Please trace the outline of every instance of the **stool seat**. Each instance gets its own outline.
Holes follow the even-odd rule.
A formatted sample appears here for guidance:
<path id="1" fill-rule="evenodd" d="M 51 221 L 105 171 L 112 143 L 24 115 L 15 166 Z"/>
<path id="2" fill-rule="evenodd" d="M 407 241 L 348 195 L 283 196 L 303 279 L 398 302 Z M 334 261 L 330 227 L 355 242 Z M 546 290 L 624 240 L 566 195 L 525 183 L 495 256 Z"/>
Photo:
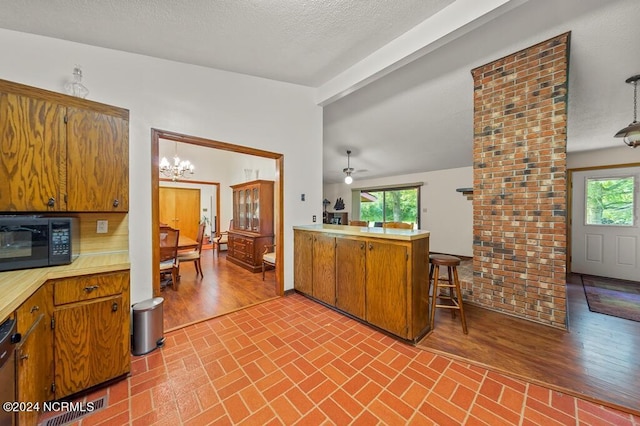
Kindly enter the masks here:
<path id="1" fill-rule="evenodd" d="M 463 306 L 462 295 L 457 270 L 457 266 L 461 264 L 461 259 L 455 256 L 440 254 L 429 254 L 429 261 L 431 265 L 429 273 L 429 281 L 430 285 L 433 277 L 433 287 L 431 295 L 431 328 L 433 331 L 435 324 L 435 309 L 442 308 L 450 309 L 453 317 L 455 317 L 455 310 L 459 310 L 464 334 L 467 334 L 467 329 Z M 441 281 L 439 275 L 439 270 L 440 266 L 447 267 L 448 279 L 445 281 Z M 437 299 L 442 299 L 449 300 L 450 304 L 441 304 L 437 303 Z M 440 293 L 440 288 L 449 289 L 448 296 Z"/>
<path id="2" fill-rule="evenodd" d="M 442 254 L 429 254 L 429 260 L 431 264 L 436 264 L 442 266 L 457 266 L 461 264 L 461 259 L 455 256 Z"/>

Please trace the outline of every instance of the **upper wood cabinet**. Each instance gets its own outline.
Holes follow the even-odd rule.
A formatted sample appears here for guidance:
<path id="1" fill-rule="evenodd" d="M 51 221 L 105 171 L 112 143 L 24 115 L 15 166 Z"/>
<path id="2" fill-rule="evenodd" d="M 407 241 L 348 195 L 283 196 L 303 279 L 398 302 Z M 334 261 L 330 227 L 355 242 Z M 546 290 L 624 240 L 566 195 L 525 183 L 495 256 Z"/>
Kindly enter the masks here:
<path id="1" fill-rule="evenodd" d="M 4 92 L 0 88 L 0 149 L 2 153 L 0 172 L 0 211 L 50 211 L 65 210 L 66 206 L 62 203 L 61 190 L 62 157 L 64 152 L 65 108 L 55 103 L 40 99 Z"/>
<path id="2" fill-rule="evenodd" d="M 0 79 L 0 148 L 3 154 L 0 161 L 0 211 L 17 211 L 126 212 L 129 204 L 128 159 L 128 130 L 129 112 L 124 109 L 6 81 Z"/>
<path id="3" fill-rule="evenodd" d="M 68 211 L 128 211 L 128 188 L 129 171 L 128 166 L 128 119 L 91 110 L 76 108 L 67 108 L 67 177 Z"/>

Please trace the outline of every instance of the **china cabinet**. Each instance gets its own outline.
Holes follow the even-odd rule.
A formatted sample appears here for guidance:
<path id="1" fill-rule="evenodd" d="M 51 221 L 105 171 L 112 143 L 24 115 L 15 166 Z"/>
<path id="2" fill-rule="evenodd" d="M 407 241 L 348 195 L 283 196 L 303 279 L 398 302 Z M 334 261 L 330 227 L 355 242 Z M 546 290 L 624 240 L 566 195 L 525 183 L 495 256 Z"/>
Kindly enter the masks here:
<path id="1" fill-rule="evenodd" d="M 256 180 L 231 186 L 232 190 L 233 210 L 233 222 L 228 234 L 228 247 L 227 260 L 248 270 L 254 272 L 260 271 L 262 266 L 262 256 L 265 246 L 273 244 L 274 182 L 265 180 Z"/>

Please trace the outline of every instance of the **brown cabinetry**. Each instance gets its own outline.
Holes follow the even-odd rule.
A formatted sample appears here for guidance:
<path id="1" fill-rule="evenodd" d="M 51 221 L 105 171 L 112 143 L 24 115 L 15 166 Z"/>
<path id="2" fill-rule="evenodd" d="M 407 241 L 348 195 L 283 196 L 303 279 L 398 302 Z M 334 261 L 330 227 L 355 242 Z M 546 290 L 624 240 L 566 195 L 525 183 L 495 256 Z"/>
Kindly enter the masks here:
<path id="1" fill-rule="evenodd" d="M 53 387 L 54 381 L 53 347 L 52 316 L 52 306 L 51 287 L 45 284 L 16 310 L 17 331 L 23 336 L 16 349 L 17 387 L 17 397 L 16 401 L 36 403 L 41 407 L 43 402 L 54 399 Z M 37 424 L 39 411 L 25 411 L 18 412 L 18 424 L 23 425 Z"/>
<path id="2" fill-rule="evenodd" d="M 392 238 L 375 238 L 368 236 L 344 235 L 336 231 L 328 233 L 322 227 L 317 231 L 294 229 L 294 286 L 296 290 L 323 302 L 404 339 L 415 341 L 426 333 L 429 325 L 428 298 L 428 237 L 411 240 L 396 240 Z"/>
<path id="3" fill-rule="evenodd" d="M 228 247 L 227 260 L 253 272 L 261 271 L 264 247 L 273 243 L 273 199 L 274 195 L 273 188 L 273 181 L 257 180 L 232 186 L 233 212 L 233 222 L 228 234 Z"/>
<path id="4" fill-rule="evenodd" d="M 129 295 L 129 271 L 116 272 L 52 280 L 55 324 L 54 333 L 55 399 L 61 398 L 130 372 L 130 345 L 129 326 L 130 322 Z"/>
<path id="5" fill-rule="evenodd" d="M 294 264 L 294 285 L 295 289 L 311 296 L 327 304 L 334 306 L 336 302 L 336 288 L 335 284 L 336 266 L 336 237 L 328 235 L 297 230 L 294 234 L 294 247 L 295 251 Z"/>
<path id="6" fill-rule="evenodd" d="M 128 111 L 123 109 L 40 89 L 0 80 L 0 147 L 3 153 L 0 171 L 0 211 L 75 211 L 128 212 Z"/>
<path id="7" fill-rule="evenodd" d="M 366 245 L 365 241 L 348 238 L 338 238 L 336 242 L 336 259 L 340 259 L 336 264 L 336 307 L 346 312 L 359 318 L 365 318 L 365 282 L 366 276 L 365 272 L 366 262 Z"/>
<path id="8" fill-rule="evenodd" d="M 84 108 L 67 108 L 67 211 L 128 211 L 129 200 L 128 183 L 129 174 L 128 165 L 128 111 L 127 118 Z"/>
<path id="9" fill-rule="evenodd" d="M 336 268 L 336 237 L 323 234 L 313 234 L 313 276 L 312 295 L 317 299 L 334 306 L 336 302 L 336 288 L 335 284 Z"/>

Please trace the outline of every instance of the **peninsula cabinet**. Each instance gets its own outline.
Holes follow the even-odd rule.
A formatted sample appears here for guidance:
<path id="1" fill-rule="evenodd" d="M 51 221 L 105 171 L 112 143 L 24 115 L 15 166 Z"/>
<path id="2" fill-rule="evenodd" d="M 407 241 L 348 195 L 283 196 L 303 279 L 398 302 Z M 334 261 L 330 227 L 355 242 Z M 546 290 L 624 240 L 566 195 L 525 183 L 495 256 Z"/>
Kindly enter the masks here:
<path id="1" fill-rule="evenodd" d="M 130 372 L 130 320 L 129 271 L 124 271 L 112 272 L 52 280 L 54 308 L 54 355 L 55 377 L 55 399 L 61 398 Z"/>
<path id="2" fill-rule="evenodd" d="M 254 273 L 260 271 L 262 267 L 262 256 L 265 246 L 273 244 L 274 182 L 265 180 L 256 180 L 231 186 L 232 190 L 233 210 L 233 219 L 228 234 L 228 245 L 227 260 L 244 268 Z"/>
<path id="3" fill-rule="evenodd" d="M 17 332 L 21 334 L 22 338 L 16 348 L 17 394 L 16 401 L 38 403 L 42 406 L 44 402 L 54 399 L 53 331 L 51 327 L 52 323 L 52 302 L 51 287 L 45 284 L 16 310 Z M 39 413 L 38 411 L 24 411 L 18 412 L 18 425 L 36 425 Z"/>
<path id="4" fill-rule="evenodd" d="M 31 212 L 128 212 L 128 132 L 129 112 L 124 109 L 6 81 L 0 79 L 0 148 L 3 153 L 0 166 L 0 211 Z"/>
<path id="5" fill-rule="evenodd" d="M 366 318 L 365 308 L 366 264 L 366 242 L 362 240 L 345 237 L 343 238 L 338 238 L 336 244 L 336 257 L 339 261 L 335 263 L 336 267 L 336 278 L 335 282 L 336 294 L 336 307 L 341 310 L 359 318 Z"/>
<path id="6" fill-rule="evenodd" d="M 330 305 L 336 305 L 335 267 L 336 237 L 328 235 L 301 231 L 295 231 L 294 236 L 294 248 L 295 252 L 294 263 L 294 286 L 298 290 Z"/>
<path id="7" fill-rule="evenodd" d="M 427 333 L 429 327 L 428 276 L 429 233 L 425 231 L 402 231 L 387 229 L 364 229 L 359 227 L 328 225 L 294 226 L 294 288 L 299 292 L 406 340 L 415 341 Z"/>

